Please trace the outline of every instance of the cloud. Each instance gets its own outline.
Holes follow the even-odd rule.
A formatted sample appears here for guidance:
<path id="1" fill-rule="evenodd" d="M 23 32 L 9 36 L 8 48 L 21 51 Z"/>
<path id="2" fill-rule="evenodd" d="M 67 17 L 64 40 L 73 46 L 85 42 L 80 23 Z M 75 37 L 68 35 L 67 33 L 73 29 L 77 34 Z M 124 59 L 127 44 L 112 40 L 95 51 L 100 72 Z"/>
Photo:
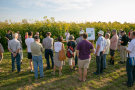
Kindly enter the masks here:
<path id="1" fill-rule="evenodd" d="M 86 9 L 92 6 L 92 4 L 93 0 L 15 0 L 19 2 L 18 3 L 21 7 L 26 8 L 34 7 L 39 8 L 45 8 L 57 10 L 74 10 L 72 9 L 77 10 L 82 9 Z"/>

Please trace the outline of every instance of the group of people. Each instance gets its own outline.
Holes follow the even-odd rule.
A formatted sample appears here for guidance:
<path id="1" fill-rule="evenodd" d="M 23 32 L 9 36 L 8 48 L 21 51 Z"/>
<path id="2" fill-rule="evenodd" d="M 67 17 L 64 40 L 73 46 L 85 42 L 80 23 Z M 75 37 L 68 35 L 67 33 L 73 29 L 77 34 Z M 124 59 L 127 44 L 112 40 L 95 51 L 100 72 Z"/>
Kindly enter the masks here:
<path id="1" fill-rule="evenodd" d="M 134 31 L 130 32 L 130 38 L 127 36 L 125 31 L 120 31 L 119 35 L 117 34 L 117 30 L 112 30 L 112 36 L 110 40 L 111 33 L 107 32 L 104 38 L 104 33 L 101 29 L 98 33 L 98 38 L 96 42 L 96 46 L 94 49 L 94 44 L 87 40 L 88 36 L 88 35 L 81 27 L 80 34 L 79 32 L 80 36 L 75 40 L 74 36 L 72 35 L 71 35 L 67 30 L 65 34 L 66 38 L 66 41 L 64 41 L 62 36 L 59 36 L 55 42 L 53 38 L 51 38 L 51 32 L 47 32 L 46 34 L 46 38 L 43 39 L 41 44 L 40 41 L 39 32 L 36 33 L 33 39 L 33 33 L 28 31 L 25 35 L 25 41 L 27 48 L 28 58 L 30 61 L 31 72 L 35 72 L 35 77 L 37 80 L 38 76 L 38 68 L 39 66 L 40 76 L 42 78 L 44 77 L 43 64 L 42 55 L 43 51 L 46 61 L 47 66 L 46 69 L 53 69 L 52 75 L 56 75 L 56 70 L 58 67 L 59 71 L 59 76 L 63 75 L 62 74 L 62 68 L 65 63 L 64 59 L 63 61 L 58 58 L 61 57 L 59 52 L 63 49 L 65 50 L 67 58 L 68 58 L 69 65 L 69 69 L 71 72 L 77 68 L 78 66 L 79 76 L 79 81 L 86 81 L 87 73 L 91 59 L 91 53 L 94 53 L 96 57 L 96 63 L 97 69 L 94 73 L 95 75 L 99 75 L 103 73 L 104 69 L 108 68 L 107 67 L 107 61 L 106 59 L 110 52 L 110 56 L 109 64 L 114 66 L 115 62 L 115 52 L 118 50 L 120 52 L 120 56 L 121 58 L 119 63 L 123 64 L 127 61 L 126 66 L 127 64 L 127 72 L 128 80 L 127 84 L 130 88 L 133 84 L 135 80 L 135 66 L 131 66 L 127 58 L 127 53 L 129 58 L 130 57 L 135 57 L 135 33 Z M 23 58 L 21 34 L 20 36 L 19 32 L 13 34 L 13 37 L 10 31 L 6 34 L 6 38 L 8 41 L 8 48 L 11 53 L 12 65 L 12 71 L 16 70 L 15 69 L 15 59 L 16 61 L 18 74 L 21 70 L 21 61 Z M 66 42 L 67 46 L 66 49 L 63 42 Z M 50 61 L 49 61 L 51 58 L 51 64 Z"/>

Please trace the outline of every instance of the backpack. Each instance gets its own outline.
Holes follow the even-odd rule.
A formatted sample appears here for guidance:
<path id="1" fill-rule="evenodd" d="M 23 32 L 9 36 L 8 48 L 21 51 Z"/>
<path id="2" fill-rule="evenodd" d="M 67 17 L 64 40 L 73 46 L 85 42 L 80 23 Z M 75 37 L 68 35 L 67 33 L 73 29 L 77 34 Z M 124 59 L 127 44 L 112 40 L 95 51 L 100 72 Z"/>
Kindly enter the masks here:
<path id="1" fill-rule="evenodd" d="M 74 50 L 72 46 L 72 42 L 71 44 L 70 42 L 71 45 L 69 46 L 68 47 L 66 55 L 69 59 L 70 58 L 74 57 Z"/>

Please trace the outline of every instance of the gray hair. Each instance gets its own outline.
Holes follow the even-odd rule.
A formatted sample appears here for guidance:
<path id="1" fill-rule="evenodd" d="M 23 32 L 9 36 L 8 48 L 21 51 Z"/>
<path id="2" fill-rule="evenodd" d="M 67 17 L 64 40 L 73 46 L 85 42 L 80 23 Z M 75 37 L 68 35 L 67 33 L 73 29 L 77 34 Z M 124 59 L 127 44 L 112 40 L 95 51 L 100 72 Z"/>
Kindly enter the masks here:
<path id="1" fill-rule="evenodd" d="M 72 35 L 70 35 L 69 38 L 69 40 L 74 40 L 74 36 Z"/>
<path id="2" fill-rule="evenodd" d="M 18 35 L 18 33 L 14 33 L 16 34 L 13 34 L 13 38 L 16 38 Z"/>
<path id="3" fill-rule="evenodd" d="M 110 34 L 108 33 L 104 34 L 109 38 L 110 38 Z"/>

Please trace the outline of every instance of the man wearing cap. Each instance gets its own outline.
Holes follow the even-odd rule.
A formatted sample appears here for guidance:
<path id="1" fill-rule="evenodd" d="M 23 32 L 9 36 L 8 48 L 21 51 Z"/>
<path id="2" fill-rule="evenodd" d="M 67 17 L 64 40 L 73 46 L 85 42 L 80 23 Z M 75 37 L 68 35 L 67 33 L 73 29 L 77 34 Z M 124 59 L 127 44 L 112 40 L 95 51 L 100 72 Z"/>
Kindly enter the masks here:
<path id="1" fill-rule="evenodd" d="M 41 43 L 40 42 L 39 36 L 34 36 L 34 39 L 35 41 L 31 43 L 31 50 L 33 63 L 35 76 L 36 80 L 38 77 L 38 68 L 39 66 L 40 75 L 41 79 L 44 75 L 43 70 L 43 64 L 42 57 L 43 47 Z"/>
<path id="2" fill-rule="evenodd" d="M 113 35 L 110 41 L 110 56 L 111 54 L 110 64 L 114 65 L 114 58 L 115 50 L 117 49 L 118 43 L 118 37 L 117 32 L 118 31 L 114 30 L 112 32 Z"/>
<path id="3" fill-rule="evenodd" d="M 83 38 L 84 30 L 81 31 L 81 29 L 79 35 L 81 36 L 77 38 L 76 41 L 77 45 L 79 45 L 77 44 L 83 40 Z M 76 54 L 75 59 L 75 66 L 77 66 L 78 62 L 78 58 Z"/>
<path id="4" fill-rule="evenodd" d="M 95 53 L 96 57 L 97 71 L 93 73 L 96 75 L 100 75 L 99 74 L 103 73 L 103 53 L 105 46 L 105 38 L 103 37 L 104 33 L 104 32 L 100 30 L 98 33 L 99 38 L 98 39 L 96 43 L 96 52 Z"/>
<path id="5" fill-rule="evenodd" d="M 17 69 L 18 74 L 20 71 L 20 56 L 19 52 L 21 47 L 20 44 L 20 42 L 16 39 L 18 39 L 18 35 L 16 32 L 13 36 L 14 40 L 13 38 L 8 44 L 8 49 L 11 53 L 12 65 L 12 73 L 15 69 L 15 61 L 16 59 Z"/>

